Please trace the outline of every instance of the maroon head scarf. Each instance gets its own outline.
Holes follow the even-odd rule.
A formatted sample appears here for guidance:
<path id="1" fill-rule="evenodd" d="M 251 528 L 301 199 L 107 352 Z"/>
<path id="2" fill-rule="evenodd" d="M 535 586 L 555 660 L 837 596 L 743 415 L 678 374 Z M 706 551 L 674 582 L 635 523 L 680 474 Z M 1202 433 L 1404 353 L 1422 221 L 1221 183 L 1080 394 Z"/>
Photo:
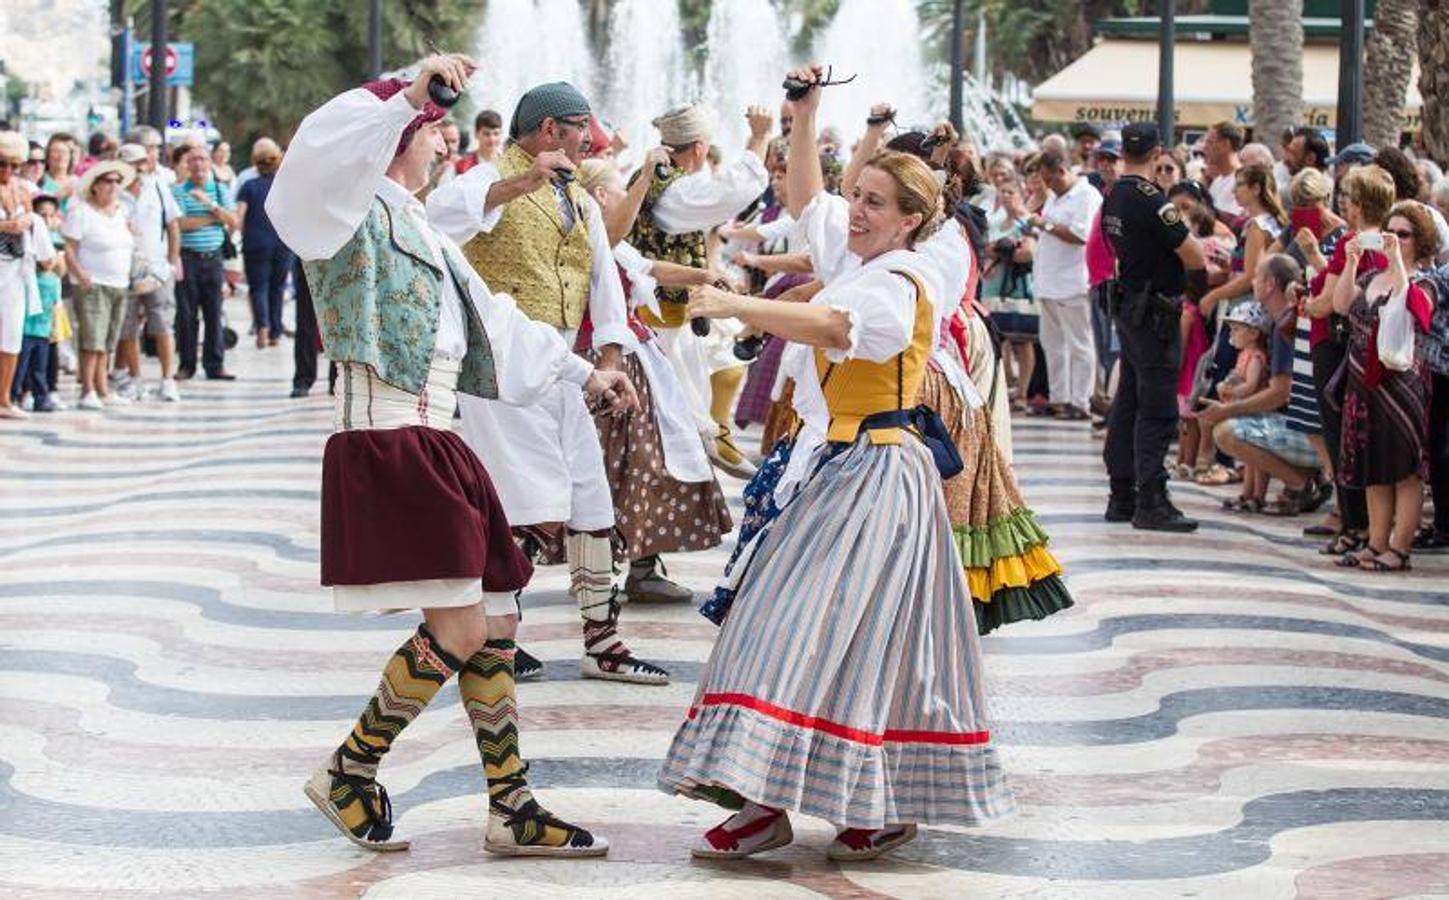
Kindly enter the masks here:
<path id="1" fill-rule="evenodd" d="M 448 114 L 446 110 L 429 100 L 418 112 L 402 133 L 395 155 L 400 155 L 405 151 L 420 128 L 424 125 L 443 119 Z M 400 79 L 386 79 L 367 83 L 362 86 L 381 100 L 385 101 L 408 87 L 411 83 Z"/>

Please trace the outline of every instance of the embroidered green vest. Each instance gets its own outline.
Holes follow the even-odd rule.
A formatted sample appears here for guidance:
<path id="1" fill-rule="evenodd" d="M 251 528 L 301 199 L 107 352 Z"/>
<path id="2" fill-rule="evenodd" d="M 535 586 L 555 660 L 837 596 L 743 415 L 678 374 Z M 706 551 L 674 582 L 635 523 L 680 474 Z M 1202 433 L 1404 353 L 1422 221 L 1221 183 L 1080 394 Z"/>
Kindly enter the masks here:
<path id="1" fill-rule="evenodd" d="M 480 232 L 464 245 L 464 255 L 493 291 L 510 294 L 529 318 L 560 328 L 577 328 L 582 322 L 589 296 L 593 261 L 586 194 L 573 182 L 564 189 L 574 210 L 574 227 L 566 232 L 555 188 L 549 183 L 508 203 L 498 224 L 489 232 Z M 503 179 L 521 175 L 533 166 L 533 158 L 516 144 L 510 145 L 497 165 Z"/>
<path id="2" fill-rule="evenodd" d="M 330 259 L 303 262 L 327 356 L 332 360 L 368 364 L 382 381 L 412 393 L 420 393 L 427 379 L 438 332 L 444 278 L 452 278 L 463 302 L 468 348 L 459 375 L 458 392 L 489 399 L 499 396 L 490 340 L 469 295 L 467 275 L 452 255 L 444 251 L 445 268 L 439 268 L 423 236 L 407 216 L 395 214 L 379 197 L 352 238 Z"/>
<path id="3" fill-rule="evenodd" d="M 668 234 L 658 227 L 653 217 L 653 208 L 668 186 L 687 174 L 681 169 L 673 169 L 666 178 L 656 180 L 650 187 L 628 238 L 629 242 L 647 258 L 675 263 L 696 268 L 708 268 L 706 234 L 702 231 Z M 688 301 L 688 289 L 681 287 L 661 287 L 656 288 L 656 294 L 661 302 L 662 321 L 648 309 L 642 306 L 636 311 L 643 322 L 655 327 L 681 327 L 685 322 L 685 306 Z M 640 177 L 640 173 L 636 172 L 634 178 Z"/>

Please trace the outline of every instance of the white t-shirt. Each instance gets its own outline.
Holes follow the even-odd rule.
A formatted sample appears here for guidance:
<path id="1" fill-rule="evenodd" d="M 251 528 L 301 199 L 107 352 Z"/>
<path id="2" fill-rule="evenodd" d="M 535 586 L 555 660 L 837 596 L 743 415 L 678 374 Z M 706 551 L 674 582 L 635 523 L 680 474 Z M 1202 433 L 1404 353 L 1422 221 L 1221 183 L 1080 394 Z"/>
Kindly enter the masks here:
<path id="1" fill-rule="evenodd" d="M 1052 230 L 1068 230 L 1083 242 L 1074 243 L 1061 239 L 1046 228 L 1041 231 L 1033 265 L 1036 293 L 1039 298 L 1064 299 L 1086 295 L 1089 290 L 1085 242 L 1096 214 L 1102 203 L 1102 195 L 1084 178 L 1079 177 L 1071 188 L 1060 196 L 1050 192 L 1041 212 L 1042 217 L 1052 225 Z"/>
<path id="2" fill-rule="evenodd" d="M 137 235 L 141 241 L 141 249 L 147 263 L 148 271 L 159 279 L 164 281 L 170 276 L 166 227 L 169 223 L 181 219 L 182 213 L 173 192 L 162 184 L 157 175 L 140 175 L 142 183 L 139 196 L 132 198 L 129 193 L 123 195 Z"/>
<path id="3" fill-rule="evenodd" d="M 77 260 L 96 284 L 125 289 L 129 287 L 135 241 L 124 205 L 118 203 L 113 214 L 104 214 L 89 203 L 84 201 L 73 204 L 62 229 L 63 238 L 77 242 Z"/>
<path id="4" fill-rule="evenodd" d="M 1236 173 L 1229 173 L 1218 176 L 1212 180 L 1209 186 L 1209 192 L 1217 212 L 1233 216 L 1241 216 L 1244 211 L 1235 198 Z"/>

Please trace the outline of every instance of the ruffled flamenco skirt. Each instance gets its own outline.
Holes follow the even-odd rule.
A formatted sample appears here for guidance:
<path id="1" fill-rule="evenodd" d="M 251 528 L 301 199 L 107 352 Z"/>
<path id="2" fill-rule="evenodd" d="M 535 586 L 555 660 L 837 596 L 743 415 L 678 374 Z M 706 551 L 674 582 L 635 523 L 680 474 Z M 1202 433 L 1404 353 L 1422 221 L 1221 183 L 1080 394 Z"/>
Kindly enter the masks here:
<path id="1" fill-rule="evenodd" d="M 1022 497 L 1013 475 L 993 437 L 988 408 L 970 408 L 938 367 L 931 365 L 922 384 L 920 401 L 934 409 L 943 420 L 965 463 L 963 471 L 943 483 L 955 544 L 966 575 L 980 634 L 986 634 L 1003 625 L 1030 619 L 1042 619 L 1074 604 L 1061 575 L 1061 566 L 1048 548 L 1048 538 Z"/>

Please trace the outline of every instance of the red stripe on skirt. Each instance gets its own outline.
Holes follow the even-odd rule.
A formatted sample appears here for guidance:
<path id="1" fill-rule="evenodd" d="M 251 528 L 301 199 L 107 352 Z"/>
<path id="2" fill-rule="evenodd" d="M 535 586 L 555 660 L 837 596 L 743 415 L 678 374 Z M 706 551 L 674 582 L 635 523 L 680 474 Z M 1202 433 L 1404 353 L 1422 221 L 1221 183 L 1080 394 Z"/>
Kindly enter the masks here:
<path id="1" fill-rule="evenodd" d="M 926 743 L 952 745 L 976 745 L 990 743 L 990 731 L 960 732 L 890 729 L 881 734 L 858 729 L 828 720 L 791 710 L 745 694 L 735 693 L 705 694 L 699 705 L 689 710 L 688 717 L 691 721 L 697 717 L 699 706 L 736 706 L 751 709 L 788 724 L 823 732 L 837 737 L 871 746 L 878 746 L 884 743 Z"/>

